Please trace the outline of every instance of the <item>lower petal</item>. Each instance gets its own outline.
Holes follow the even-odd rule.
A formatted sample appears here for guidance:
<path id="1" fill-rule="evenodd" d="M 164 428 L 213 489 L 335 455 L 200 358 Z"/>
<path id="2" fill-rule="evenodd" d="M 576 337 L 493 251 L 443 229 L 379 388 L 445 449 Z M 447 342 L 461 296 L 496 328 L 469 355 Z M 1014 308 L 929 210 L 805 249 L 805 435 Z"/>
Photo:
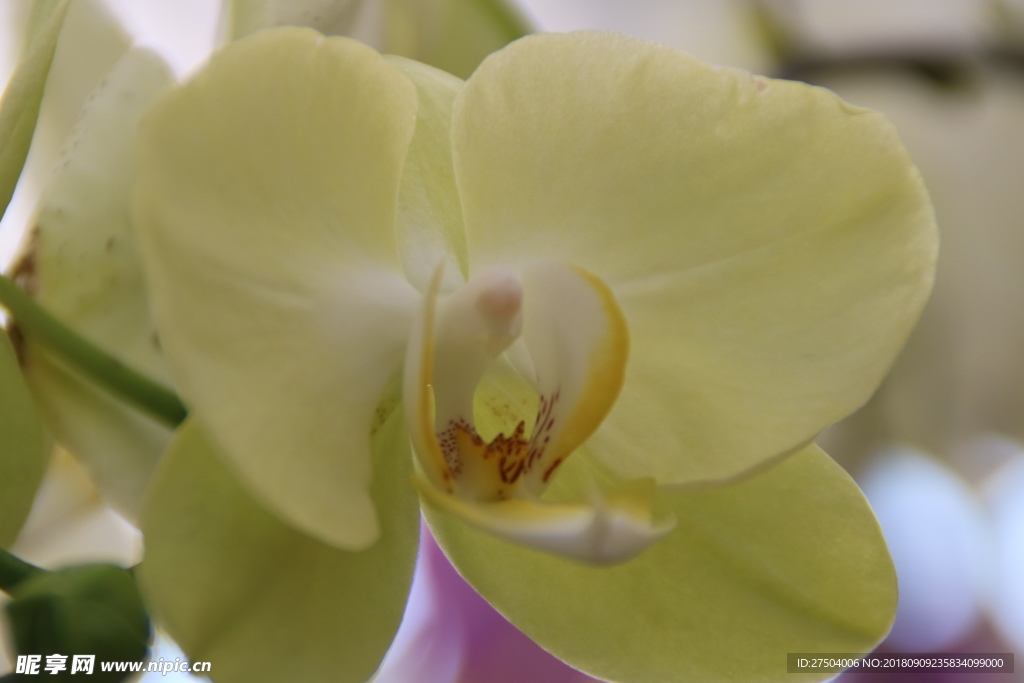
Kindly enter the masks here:
<path id="1" fill-rule="evenodd" d="M 373 445 L 376 476 L 372 493 L 381 513 L 382 539 L 367 551 L 351 552 L 331 547 L 284 524 L 257 504 L 234 479 L 194 422 L 184 424 L 153 484 L 142 521 L 147 555 L 139 573 L 144 593 L 157 618 L 192 660 L 210 661 L 217 680 L 226 683 L 258 683 L 291 680 L 307 683 L 363 683 L 380 663 L 400 623 L 413 572 L 420 520 L 414 494 L 408 483 L 410 457 L 400 411 L 396 411 L 376 432 Z"/>
<path id="2" fill-rule="evenodd" d="M 880 530 L 862 494 L 844 471 L 813 445 L 763 474 L 731 487 L 671 497 L 679 523 L 674 531 L 640 557 L 616 567 L 594 568 L 517 547 L 428 509 L 427 518 L 437 540 L 458 570 L 490 603 L 540 645 L 573 666 L 601 679 L 632 683 L 696 680 L 705 682 L 790 680 L 785 667 L 786 652 L 869 652 L 886 633 L 892 621 L 896 599 L 895 575 Z M 554 483 L 566 495 L 576 495 L 586 475 L 587 465 L 577 454 Z"/>

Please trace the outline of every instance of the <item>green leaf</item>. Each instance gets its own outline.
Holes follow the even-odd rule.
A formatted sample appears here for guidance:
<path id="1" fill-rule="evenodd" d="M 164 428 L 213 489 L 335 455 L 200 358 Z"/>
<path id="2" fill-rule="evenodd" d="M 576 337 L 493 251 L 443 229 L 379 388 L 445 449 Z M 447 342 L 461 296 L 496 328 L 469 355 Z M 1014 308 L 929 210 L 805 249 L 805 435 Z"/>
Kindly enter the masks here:
<path id="1" fill-rule="evenodd" d="M 38 0 L 30 17 L 30 40 L 0 102 L 0 217 L 5 212 L 13 194 L 25 162 L 35 129 L 45 85 L 56 47 L 57 41 L 70 0 Z"/>
<path id="2" fill-rule="evenodd" d="M 16 650 L 20 654 L 94 654 L 96 659 L 92 680 L 107 682 L 122 680 L 127 677 L 125 673 L 101 672 L 100 661 L 140 661 L 146 656 L 151 626 L 134 578 L 129 570 L 111 565 L 87 565 L 38 574 L 18 584 L 11 592 L 12 601 L 5 607 L 11 622 Z"/>
<path id="3" fill-rule="evenodd" d="M 888 632 L 896 605 L 896 577 L 881 532 L 864 497 L 850 477 L 817 447 L 811 446 L 764 473 L 738 484 L 705 492 L 669 496 L 679 524 L 671 534 L 636 559 L 612 568 L 593 568 L 514 546 L 468 527 L 456 518 L 428 509 L 426 517 L 437 539 L 458 570 L 490 603 L 540 645 L 573 666 L 599 678 L 627 683 L 793 681 L 795 676 L 786 672 L 787 652 L 867 652 Z M 578 496 L 600 473 L 577 452 L 552 484 L 554 496 Z"/>
<path id="4" fill-rule="evenodd" d="M 49 443 L 27 387 L 23 379 L 17 358 L 6 331 L 0 330 L 0 548 L 7 548 L 13 543 L 26 519 L 46 468 L 49 452 Z"/>
<path id="5" fill-rule="evenodd" d="M 380 512 L 382 537 L 366 551 L 352 552 L 332 548 L 282 523 L 245 492 L 191 420 L 182 427 L 155 479 L 141 523 L 146 539 L 146 558 L 139 571 L 146 599 L 171 636 L 193 660 L 210 661 L 218 683 L 256 683 L 292 680 L 307 683 L 363 683 L 379 665 L 397 630 L 410 586 L 418 539 L 418 506 L 410 482 L 411 456 L 400 410 L 395 410 L 374 436 L 374 500 Z"/>

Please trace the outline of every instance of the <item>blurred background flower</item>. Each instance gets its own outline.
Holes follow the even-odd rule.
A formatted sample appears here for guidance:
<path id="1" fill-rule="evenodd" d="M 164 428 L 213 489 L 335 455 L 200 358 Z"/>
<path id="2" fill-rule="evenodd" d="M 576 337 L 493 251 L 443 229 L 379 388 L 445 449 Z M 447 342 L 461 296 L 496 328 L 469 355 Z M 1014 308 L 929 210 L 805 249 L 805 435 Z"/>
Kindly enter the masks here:
<path id="1" fill-rule="evenodd" d="M 918 328 L 885 385 L 863 410 L 823 435 L 822 446 L 857 477 L 876 510 L 896 562 L 902 592 L 897 624 L 883 648 L 893 652 L 1024 652 L 1024 288 L 1024 2 L 1017 0 L 644 0 L 519 0 L 513 8 L 538 30 L 609 29 L 683 49 L 710 62 L 806 80 L 833 89 L 850 102 L 880 110 L 892 118 L 932 192 L 943 240 L 936 290 Z M 0 267 L 9 263 L 68 133 L 90 91 L 132 41 L 155 48 L 181 77 L 196 67 L 226 31 L 246 32 L 245 26 L 226 27 L 217 3 L 207 0 L 73 0 L 54 64 L 26 172 L 0 228 Z M 378 680 L 474 683 L 530 680 L 571 683 L 590 680 L 541 651 L 485 603 L 458 576 L 426 534 L 405 622 Z M 139 559 L 139 534 L 103 504 L 77 463 L 58 453 L 14 551 L 46 567 L 85 560 L 114 561 L 127 567 Z M 495 35 L 460 53 L 429 16 L 473 16 L 474 0 L 407 2 L 366 0 L 348 16 L 350 32 L 385 49 L 431 55 L 454 71 L 467 68 Z M 0 79 L 8 78 L 32 0 L 6 0 L 0 4 Z M 1024 680 L 1024 675 L 929 674 L 931 681 Z"/>

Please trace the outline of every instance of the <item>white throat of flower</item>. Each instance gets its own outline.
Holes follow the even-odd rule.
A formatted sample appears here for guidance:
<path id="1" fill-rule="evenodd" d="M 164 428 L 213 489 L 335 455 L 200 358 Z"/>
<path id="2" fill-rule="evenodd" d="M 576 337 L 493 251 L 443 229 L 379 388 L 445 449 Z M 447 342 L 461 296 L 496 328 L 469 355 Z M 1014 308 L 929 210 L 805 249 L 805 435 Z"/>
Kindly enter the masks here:
<path id="1" fill-rule="evenodd" d="M 656 488 L 653 481 L 631 482 L 604 493 L 594 492 L 587 502 L 551 503 L 540 499 L 563 461 L 595 431 L 613 405 L 623 383 L 628 352 L 628 330 L 625 319 L 609 288 L 597 277 L 577 267 L 554 263 L 537 263 L 519 272 L 497 266 L 477 274 L 452 294 L 440 300 L 441 267 L 435 273 L 411 330 L 404 373 L 404 399 L 411 438 L 420 463 L 419 488 L 428 500 L 482 528 L 519 543 L 588 562 L 603 564 L 628 560 L 669 531 L 675 523 L 672 519 L 655 520 L 651 508 Z M 517 367 L 539 394 L 538 407 L 531 432 L 526 434 L 527 415 L 521 415 L 515 429 L 488 442 L 477 433 L 473 411 L 474 392 L 488 368 L 515 344 Z"/>

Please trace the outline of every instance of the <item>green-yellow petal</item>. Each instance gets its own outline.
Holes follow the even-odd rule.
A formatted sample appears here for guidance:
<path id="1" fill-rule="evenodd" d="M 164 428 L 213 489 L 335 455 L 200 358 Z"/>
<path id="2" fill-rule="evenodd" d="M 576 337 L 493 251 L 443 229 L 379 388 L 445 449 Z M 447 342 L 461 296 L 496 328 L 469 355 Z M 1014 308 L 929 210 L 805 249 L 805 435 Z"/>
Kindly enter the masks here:
<path id="1" fill-rule="evenodd" d="M 398 242 L 406 278 L 420 291 L 424 292 L 439 262 L 444 261 L 446 265 L 444 290 L 451 290 L 465 280 L 468 267 L 465 234 L 458 191 L 455 180 L 450 139 L 452 101 L 464 85 L 461 80 L 435 68 L 402 57 L 386 56 L 389 63 L 404 73 L 417 88 L 418 102 L 416 130 L 410 145 L 404 166 L 398 200 Z"/>
<path id="2" fill-rule="evenodd" d="M 889 630 L 896 604 L 895 574 L 881 532 L 864 497 L 848 475 L 813 445 L 766 472 L 736 485 L 705 492 L 669 496 L 678 523 L 675 530 L 636 559 L 617 567 L 593 568 L 515 546 L 469 527 L 457 518 L 426 508 L 430 528 L 458 570 L 489 602 L 540 645 L 573 666 L 599 678 L 624 683 L 671 683 L 688 679 L 704 683 L 796 680 L 786 672 L 786 652 L 869 652 Z M 574 497 L 589 476 L 599 476 L 577 453 L 552 485 L 555 495 Z"/>
<path id="3" fill-rule="evenodd" d="M 160 97 L 141 127 L 136 219 L 155 317 L 176 388 L 256 499 L 298 529 L 335 546 L 363 550 L 377 539 L 379 530 L 369 490 L 372 475 L 369 450 L 370 426 L 385 386 L 400 363 L 417 293 L 402 275 L 395 235 L 396 200 L 402 164 L 416 121 L 416 92 L 409 80 L 371 49 L 345 38 L 326 38 L 308 29 L 283 28 L 263 32 L 221 49 L 195 80 Z"/>
<path id="4" fill-rule="evenodd" d="M 184 425 L 155 479 L 142 520 L 147 552 L 139 574 L 144 593 L 158 620 L 192 660 L 210 661 L 217 682 L 232 683 L 299 681 L 306 683 L 363 683 L 375 671 L 389 646 L 401 620 L 415 562 L 419 525 L 418 505 L 409 481 L 411 460 L 400 409 L 395 411 L 374 437 L 374 497 L 381 511 L 382 537 L 371 549 L 359 553 L 335 549 L 300 533 L 274 518 L 245 492 L 194 423 Z"/>
<path id="5" fill-rule="evenodd" d="M 62 26 L 40 106 L 38 124 L 34 133 L 23 176 L 19 182 L 19 196 L 23 193 L 31 200 L 20 202 L 16 196 L 8 218 L 19 229 L 26 225 L 35 206 L 35 198 L 57 164 L 68 137 L 80 116 L 86 100 L 102 79 L 131 47 L 131 39 L 102 0 L 74 0 L 69 6 Z M 30 18 L 30 31 L 35 30 L 37 38 L 42 36 L 44 24 L 36 22 L 36 13 L 45 13 L 45 8 L 57 4 L 52 0 L 33 2 L 33 14 Z"/>
<path id="6" fill-rule="evenodd" d="M 64 156 L 43 193 L 29 252 L 21 261 L 26 285 L 42 306 L 71 328 L 133 368 L 160 382 L 169 381 L 148 307 L 147 294 L 130 219 L 131 197 L 136 175 L 134 132 L 143 111 L 155 94 L 173 81 L 161 58 L 146 50 L 127 52 L 93 94 L 65 148 Z M 130 519 L 137 516 L 145 486 L 172 433 L 169 428 L 103 391 L 63 365 L 30 339 L 26 349 L 25 375 L 58 442 L 80 459 L 107 500 Z"/>
<path id="7" fill-rule="evenodd" d="M 453 106 L 454 160 L 466 225 L 471 274 L 497 264 L 519 264 L 542 258 L 578 264 L 609 284 L 627 317 L 632 346 L 625 385 L 613 411 L 588 444 L 597 458 L 624 478 L 653 476 L 661 483 L 683 484 L 727 479 L 803 446 L 828 424 L 854 410 L 870 396 L 903 343 L 930 289 L 936 249 L 933 215 L 922 182 L 889 124 L 881 115 L 848 105 L 824 89 L 706 65 L 680 52 L 622 36 L 589 32 L 526 37 L 487 59 L 467 82 Z"/>
<path id="8" fill-rule="evenodd" d="M 7 548 L 13 543 L 26 519 L 46 468 L 49 452 L 49 443 L 27 387 L 24 382 L 16 355 L 6 332 L 0 328 L 0 548 Z"/>
<path id="9" fill-rule="evenodd" d="M 0 101 L 0 216 L 2 216 L 12 196 L 23 168 L 35 129 L 40 106 L 57 42 L 70 0 L 52 0 L 37 3 L 30 18 L 28 41 L 18 66 L 3 92 L 3 97 Z"/>

